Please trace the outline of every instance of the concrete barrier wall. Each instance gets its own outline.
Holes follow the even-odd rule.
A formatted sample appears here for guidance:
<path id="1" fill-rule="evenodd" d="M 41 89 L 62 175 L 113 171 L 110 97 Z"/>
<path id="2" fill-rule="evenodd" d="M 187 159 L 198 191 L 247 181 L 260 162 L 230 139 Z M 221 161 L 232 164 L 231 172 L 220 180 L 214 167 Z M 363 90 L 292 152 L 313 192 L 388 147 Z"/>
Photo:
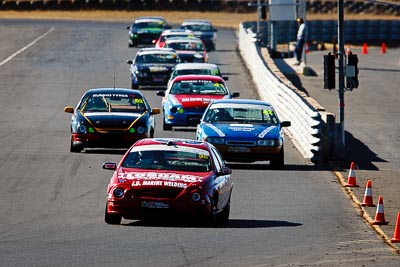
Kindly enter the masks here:
<path id="1" fill-rule="evenodd" d="M 261 53 L 269 53 L 265 48 L 260 48 L 254 41 L 254 34 L 249 27 L 245 27 L 242 23 L 238 31 L 238 37 L 239 49 L 243 59 L 252 75 L 253 81 L 262 100 L 269 102 L 275 107 L 281 120 L 287 120 L 291 121 L 291 127 L 285 128 L 285 132 L 291 137 L 296 147 L 302 154 L 306 158 L 315 163 L 319 162 L 323 159 L 322 142 L 322 121 L 320 113 L 309 102 L 305 100 L 304 96 L 294 88 L 289 87 L 289 85 L 283 83 L 273 72 L 268 66 L 263 58 L 268 58 L 268 54 L 264 55 Z"/>

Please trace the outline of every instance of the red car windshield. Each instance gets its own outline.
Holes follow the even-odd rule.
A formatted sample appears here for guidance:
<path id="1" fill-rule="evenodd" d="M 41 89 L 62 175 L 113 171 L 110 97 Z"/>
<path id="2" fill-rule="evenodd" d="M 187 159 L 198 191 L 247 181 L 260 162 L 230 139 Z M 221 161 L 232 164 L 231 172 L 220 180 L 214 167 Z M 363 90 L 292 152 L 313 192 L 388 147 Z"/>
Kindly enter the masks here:
<path id="1" fill-rule="evenodd" d="M 190 51 L 205 51 L 205 47 L 204 47 L 203 43 L 195 41 L 191 41 L 187 42 L 172 42 L 168 43 L 168 41 L 165 45 L 165 47 L 175 49 L 173 50 Z"/>
<path id="2" fill-rule="evenodd" d="M 227 89 L 223 83 L 219 82 L 215 82 L 207 80 L 183 80 L 181 81 L 175 82 L 172 86 L 170 93 L 179 95 L 180 94 L 194 94 L 199 95 L 197 94 L 210 95 L 208 94 L 217 95 L 226 95 L 227 93 Z"/>
<path id="3" fill-rule="evenodd" d="M 122 164 L 123 167 L 143 169 L 156 170 L 172 170 L 176 171 L 199 172 L 209 172 L 211 169 L 211 164 L 209 155 L 205 153 L 195 153 L 191 151 L 167 150 L 163 151 L 157 150 L 148 150 L 144 151 L 131 151 L 127 156 Z"/>

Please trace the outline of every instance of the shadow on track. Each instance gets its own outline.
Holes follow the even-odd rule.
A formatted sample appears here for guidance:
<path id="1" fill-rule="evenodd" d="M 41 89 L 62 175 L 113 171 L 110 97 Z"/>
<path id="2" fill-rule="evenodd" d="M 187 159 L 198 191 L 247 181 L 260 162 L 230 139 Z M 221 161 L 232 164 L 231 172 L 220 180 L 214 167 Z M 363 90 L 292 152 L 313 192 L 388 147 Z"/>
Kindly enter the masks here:
<path id="1" fill-rule="evenodd" d="M 120 224 L 123 226 L 130 226 L 153 227 L 168 227 L 197 228 L 218 228 L 233 229 L 256 228 L 261 228 L 284 227 L 294 227 L 303 225 L 299 223 L 285 221 L 263 220 L 232 219 L 230 219 L 227 223 L 213 227 L 201 222 L 188 219 L 179 220 L 175 218 L 162 218 L 162 220 L 159 219 L 134 221 L 126 224 Z"/>
<path id="2" fill-rule="evenodd" d="M 346 147 L 344 152 L 344 156 L 335 163 L 343 170 L 347 170 L 352 162 L 356 162 L 357 168 L 365 170 L 373 170 L 377 171 L 380 169 L 372 162 L 387 162 L 387 161 L 379 157 L 378 154 L 373 151 L 364 143 L 349 132 L 345 132 Z"/>
<path id="3" fill-rule="evenodd" d="M 91 148 L 87 149 L 85 148 L 84 152 L 82 153 L 91 154 L 103 154 L 120 155 L 124 155 L 128 148 L 123 148 L 119 149 L 115 148 L 99 149 L 96 148 L 90 149 Z"/>
<path id="4" fill-rule="evenodd" d="M 327 171 L 331 170 L 331 168 L 327 163 L 323 163 L 319 165 L 301 165 L 285 164 L 285 166 L 283 170 L 278 170 L 274 169 L 270 166 L 268 162 L 258 163 L 232 163 L 228 162 L 227 164 L 231 169 L 252 170 L 262 170 L 283 171 Z"/>

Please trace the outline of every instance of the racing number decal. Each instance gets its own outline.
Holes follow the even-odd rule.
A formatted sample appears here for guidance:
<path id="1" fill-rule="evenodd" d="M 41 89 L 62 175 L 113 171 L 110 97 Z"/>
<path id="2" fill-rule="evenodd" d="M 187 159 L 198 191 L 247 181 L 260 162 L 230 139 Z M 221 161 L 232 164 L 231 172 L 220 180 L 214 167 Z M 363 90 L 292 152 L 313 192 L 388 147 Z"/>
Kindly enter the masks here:
<path id="1" fill-rule="evenodd" d="M 271 110 L 263 110 L 263 114 L 266 115 L 274 115 L 273 111 Z"/>
<path id="2" fill-rule="evenodd" d="M 198 154 L 198 158 L 201 159 L 208 159 L 209 157 L 209 156 L 202 154 Z"/>
<path id="3" fill-rule="evenodd" d="M 143 99 L 140 99 L 136 98 L 135 97 L 134 102 L 138 104 L 143 104 L 144 103 Z"/>

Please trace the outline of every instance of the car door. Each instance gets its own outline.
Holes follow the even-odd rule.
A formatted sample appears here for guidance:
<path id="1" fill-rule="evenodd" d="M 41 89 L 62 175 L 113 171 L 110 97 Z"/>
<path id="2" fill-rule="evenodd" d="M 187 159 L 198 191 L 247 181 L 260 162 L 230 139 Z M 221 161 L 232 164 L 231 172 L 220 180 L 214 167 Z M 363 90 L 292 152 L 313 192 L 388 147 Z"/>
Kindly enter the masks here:
<path id="1" fill-rule="evenodd" d="M 222 210 L 227 204 L 230 200 L 230 197 L 233 186 L 230 169 L 226 167 L 223 159 L 218 150 L 212 146 L 211 151 L 212 158 L 215 164 L 217 174 L 215 178 L 214 185 L 215 183 L 215 188 L 218 192 L 219 198 L 217 205 L 217 210 Z"/>

